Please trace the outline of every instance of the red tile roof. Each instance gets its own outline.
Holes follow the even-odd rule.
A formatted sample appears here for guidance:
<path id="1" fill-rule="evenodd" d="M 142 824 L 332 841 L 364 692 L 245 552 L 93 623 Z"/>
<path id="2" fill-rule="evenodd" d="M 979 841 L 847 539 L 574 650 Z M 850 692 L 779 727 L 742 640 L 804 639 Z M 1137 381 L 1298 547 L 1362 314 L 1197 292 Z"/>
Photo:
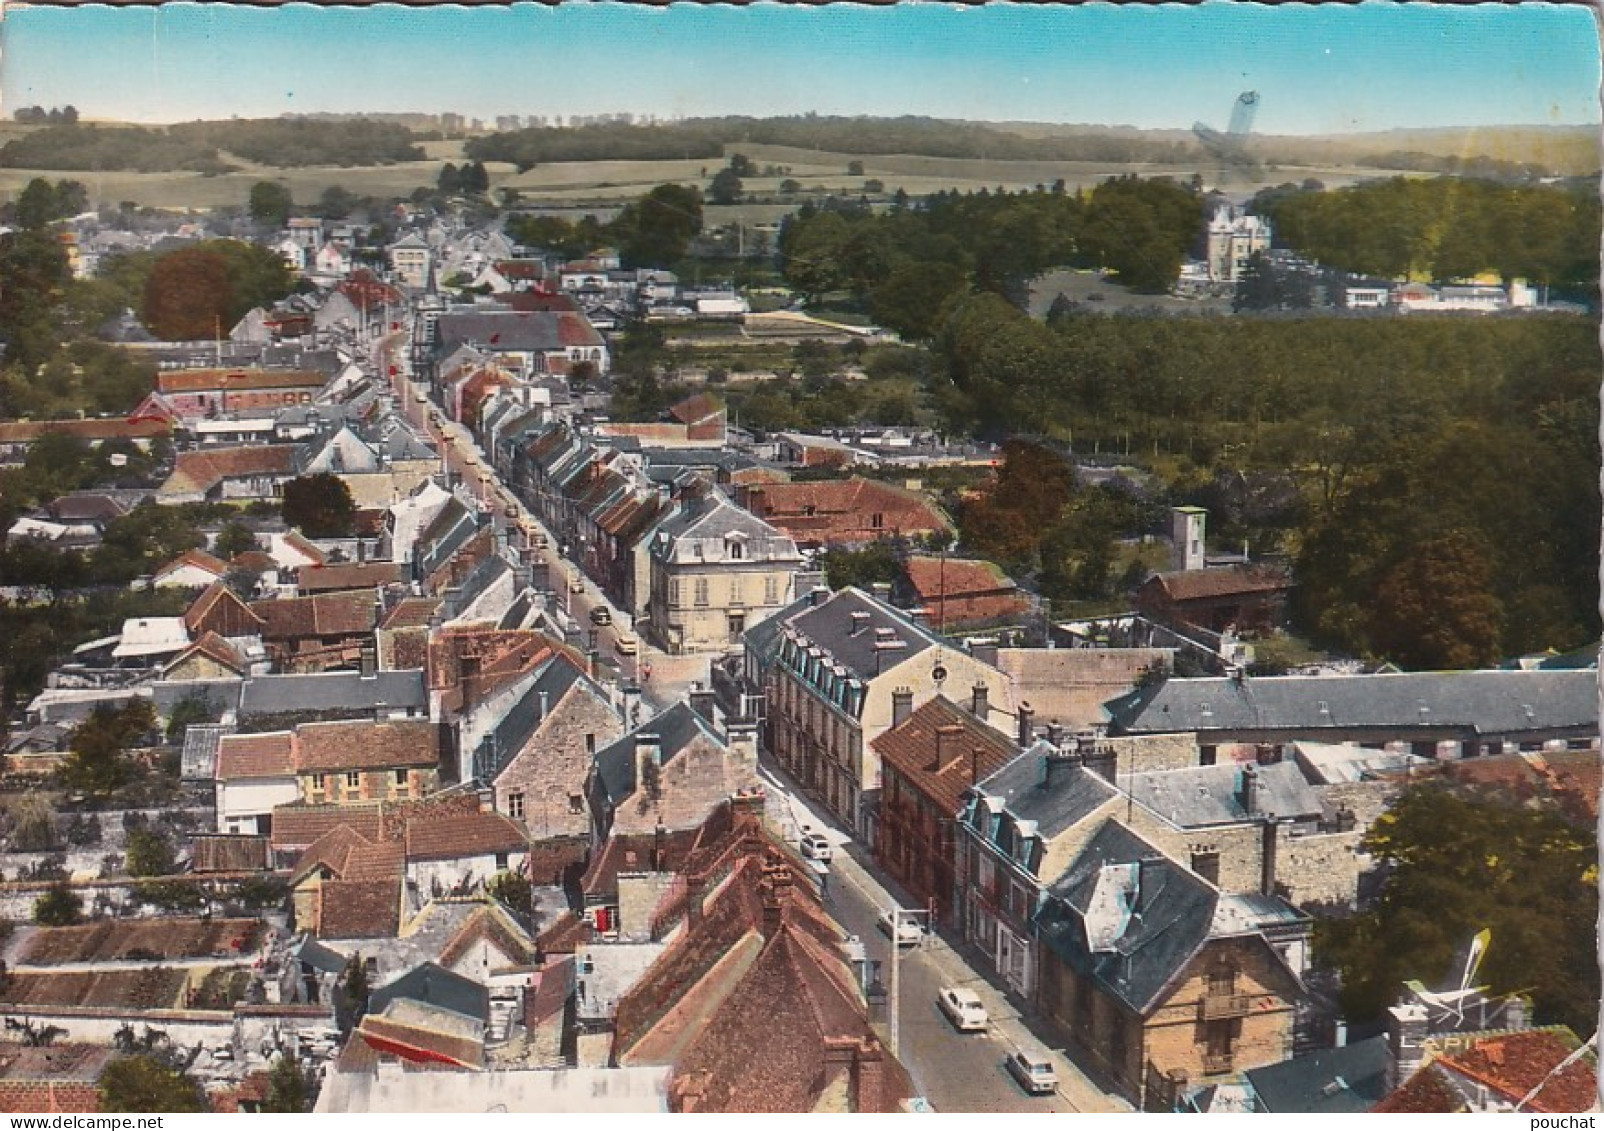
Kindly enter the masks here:
<path id="1" fill-rule="evenodd" d="M 398 931 L 402 885 L 399 877 L 393 880 L 324 881 L 319 889 L 318 918 L 318 937 L 332 939 L 393 938 Z"/>
<path id="2" fill-rule="evenodd" d="M 1014 741 L 940 695 L 920 706 L 904 723 L 881 734 L 871 744 L 887 766 L 932 802 L 941 813 L 956 817 L 963 792 L 974 782 L 986 778 L 1020 755 Z M 943 764 L 938 769 L 938 752 Z"/>
<path id="3" fill-rule="evenodd" d="M 433 1063 L 472 1069 L 482 1068 L 484 1064 L 484 1049 L 482 1041 L 412 1025 L 398 1023 L 387 1018 L 369 1016 L 364 1018 L 356 1031 L 361 1040 L 380 1053 L 389 1053 L 411 1062 Z"/>
<path id="4" fill-rule="evenodd" d="M 234 781 L 294 776 L 293 737 L 290 731 L 261 734 L 236 734 L 223 736 L 219 742 L 216 775 L 218 781 Z"/>
<path id="5" fill-rule="evenodd" d="M 250 447 L 206 449 L 179 453 L 175 458 L 174 470 L 160 488 L 160 493 L 170 494 L 208 491 L 225 480 L 252 477 L 283 477 L 295 474 L 296 445 L 259 445 Z"/>
<path id="6" fill-rule="evenodd" d="M 1568 1113 L 1590 1111 L 1598 1101 L 1596 1061 L 1586 1056 L 1555 1074 L 1553 1070 L 1571 1054 L 1579 1043 L 1547 1028 L 1485 1037 L 1465 1052 L 1442 1057 L 1439 1063 L 1493 1089 L 1510 1100 L 1518 1102 L 1535 1088 L 1539 1089 L 1523 1109 L 1539 1112 Z"/>
<path id="7" fill-rule="evenodd" d="M 511 922 L 505 913 L 488 904 L 473 911 L 441 950 L 437 959 L 439 965 L 449 968 L 467 954 L 470 946 L 482 941 L 500 951 L 512 965 L 525 965 L 533 960 L 537 949 L 534 943 L 522 929 Z M 557 1009 L 563 1005 L 559 1000 Z"/>
<path id="8" fill-rule="evenodd" d="M 224 636 L 243 636 L 259 634 L 264 626 L 261 618 L 226 585 L 218 582 L 212 584 L 193 601 L 183 615 L 185 626 L 193 634 L 200 631 L 215 631 Z"/>
<path id="9" fill-rule="evenodd" d="M 171 433 L 171 426 L 167 421 L 147 420 L 131 422 L 121 418 L 106 419 L 85 419 L 0 422 L 0 444 L 20 444 L 29 443 L 46 433 L 61 433 L 89 442 L 116 438 L 149 439 Z"/>
<path id="10" fill-rule="evenodd" d="M 498 813 L 480 812 L 469 815 L 453 815 L 409 821 L 406 826 L 405 843 L 407 860 L 440 860 L 525 852 L 529 845 L 528 837 L 517 823 Z"/>
<path id="11" fill-rule="evenodd" d="M 951 627 L 1018 617 L 1031 607 L 1029 600 L 996 564 L 985 560 L 944 558 L 928 555 L 911 555 L 903 566 L 909 583 L 926 613 L 926 622 L 934 627 Z"/>
<path id="12" fill-rule="evenodd" d="M 382 722 L 360 719 L 304 724 L 296 729 L 294 743 L 295 769 L 300 773 L 391 768 L 435 767 L 439 760 L 439 734 L 437 726 L 427 720 L 392 720 Z"/>
<path id="13" fill-rule="evenodd" d="M 211 631 L 206 631 L 202 637 L 179 654 L 165 666 L 164 670 L 171 670 L 189 658 L 196 656 L 204 656 L 240 675 L 246 674 L 250 663 L 233 648 L 226 639 Z"/>
<path id="14" fill-rule="evenodd" d="M 748 487 L 742 492 L 748 508 L 798 541 L 822 543 L 858 543 L 892 536 L 951 531 L 950 523 L 938 508 L 921 494 L 881 482 L 855 477 L 846 480 L 778 483 Z"/>
<path id="15" fill-rule="evenodd" d="M 195 567 L 211 573 L 215 578 L 220 578 L 227 572 L 228 566 L 221 560 L 201 549 L 190 549 L 155 571 L 153 577 L 158 579 L 187 567 Z"/>
<path id="16" fill-rule="evenodd" d="M 671 406 L 668 411 L 674 419 L 688 426 L 700 424 L 719 417 L 724 411 L 724 406 L 720 398 L 705 392 L 693 395 Z"/>
<path id="17" fill-rule="evenodd" d="M 381 820 L 380 805 L 376 802 L 356 805 L 309 805 L 297 803 L 277 807 L 273 810 L 270 843 L 275 852 L 290 852 L 304 850 L 333 828 L 344 825 L 368 840 L 376 841 L 380 837 Z"/>
<path id="18" fill-rule="evenodd" d="M 374 593 L 365 590 L 291 598 L 277 598 L 252 602 L 250 608 L 263 620 L 263 639 L 278 640 L 331 636 L 352 636 L 372 632 L 377 622 L 378 615 Z"/>
<path id="19" fill-rule="evenodd" d="M 156 376 L 156 390 L 163 394 L 202 392 L 217 390 L 238 391 L 289 389 L 321 390 L 327 380 L 316 371 L 206 368 L 198 369 L 161 371 Z"/>
<path id="20" fill-rule="evenodd" d="M 300 854 L 291 871 L 290 882 L 293 885 L 312 873 L 325 868 L 336 878 L 353 878 L 346 876 L 348 862 L 353 850 L 374 847 L 375 839 L 358 832 L 350 825 L 338 824 L 321 835 Z"/>
<path id="21" fill-rule="evenodd" d="M 301 568 L 297 573 L 297 586 L 303 594 L 316 594 L 345 590 L 369 590 L 401 581 L 401 567 L 393 562 L 368 562 L 315 565 Z"/>
<path id="22" fill-rule="evenodd" d="M 1157 574 L 1156 579 L 1173 601 L 1200 600 L 1257 593 L 1271 593 L 1290 589 L 1291 581 L 1286 572 L 1269 566 L 1249 565 L 1198 570 L 1178 571 Z"/>
<path id="23" fill-rule="evenodd" d="M 378 627 L 387 630 L 428 627 L 434 614 L 442 602 L 440 598 L 424 597 L 405 597 L 386 613 Z"/>

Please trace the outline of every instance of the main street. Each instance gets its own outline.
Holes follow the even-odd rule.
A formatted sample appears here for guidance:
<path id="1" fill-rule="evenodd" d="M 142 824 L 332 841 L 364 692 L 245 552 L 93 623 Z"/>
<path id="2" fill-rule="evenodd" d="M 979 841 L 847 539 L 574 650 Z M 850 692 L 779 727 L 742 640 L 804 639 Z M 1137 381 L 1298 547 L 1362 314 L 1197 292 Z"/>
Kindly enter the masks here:
<path id="1" fill-rule="evenodd" d="M 902 948 L 897 967 L 898 1057 L 912 1075 L 916 1089 L 937 1112 L 1026 1112 L 1124 1111 L 1130 1108 L 1098 1087 L 1061 1053 L 1030 1030 L 1015 1004 L 992 982 L 980 974 L 943 938 L 932 932 L 916 946 Z M 479 503 L 545 536 L 540 553 L 552 599 L 597 657 L 615 654 L 618 632 L 631 619 L 608 602 L 606 596 L 560 553 L 556 539 L 500 481 L 466 428 L 447 419 L 412 380 L 405 331 L 387 336 L 375 346 L 374 362 L 390 378 L 410 420 L 431 437 L 447 470 L 457 474 Z M 771 822 L 794 844 L 804 831 L 823 832 L 836 847 L 824 885 L 825 902 L 845 934 L 859 938 L 870 966 L 878 961 L 879 982 L 889 991 L 893 974 L 890 938 L 876 925 L 880 913 L 896 905 L 896 897 L 861 849 L 823 817 L 777 769 L 762 768 Z M 641 687 L 649 705 L 658 710 L 682 699 L 692 681 L 706 678 L 708 657 L 668 656 L 639 639 L 637 657 L 617 656 L 621 679 L 643 678 Z M 1025 1047 L 1046 1050 L 1058 1073 L 1058 1090 L 1042 1097 L 1025 1094 L 1003 1065 L 1010 1053 Z M 939 990 L 956 985 L 976 991 L 987 1008 L 990 1023 L 984 1032 L 961 1033 L 951 1025 L 935 1004 Z M 882 1038 L 890 1044 L 890 1000 L 874 1020 Z M 598 627 L 589 618 L 595 608 L 606 608 L 610 626 Z"/>

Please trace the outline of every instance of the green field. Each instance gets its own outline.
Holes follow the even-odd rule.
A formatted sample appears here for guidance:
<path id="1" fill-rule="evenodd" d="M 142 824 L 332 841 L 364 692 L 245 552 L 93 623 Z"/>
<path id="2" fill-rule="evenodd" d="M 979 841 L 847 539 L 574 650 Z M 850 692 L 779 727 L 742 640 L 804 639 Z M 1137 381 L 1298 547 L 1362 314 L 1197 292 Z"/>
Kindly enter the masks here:
<path id="1" fill-rule="evenodd" d="M 1248 148 L 1265 155 L 1278 154 L 1289 164 L 1267 166 L 1250 174 L 1225 172 L 1205 158 L 1171 164 L 963 159 L 900 154 L 867 155 L 758 144 L 734 144 L 726 152 L 742 152 L 760 167 L 785 167 L 783 174 L 745 179 L 744 191 L 759 199 L 729 216 L 747 223 L 770 222 L 795 209 L 807 193 L 861 193 L 865 180 L 881 180 L 888 194 L 900 188 L 915 197 L 946 190 L 1025 189 L 1062 180 L 1071 191 L 1128 173 L 1189 179 L 1196 174 L 1234 196 L 1245 197 L 1263 186 L 1314 178 L 1331 188 L 1382 176 L 1430 174 L 1366 167 L 1354 162 L 1401 151 L 1466 156 L 1482 153 L 1508 160 L 1538 160 L 1569 173 L 1598 169 L 1599 139 L 1591 130 L 1508 127 L 1469 132 L 1414 130 L 1324 138 L 1254 137 Z M 227 153 L 220 156 L 239 170 L 223 174 L 0 170 L 0 200 L 12 198 L 35 175 L 83 180 L 95 205 L 125 202 L 176 210 L 244 205 L 253 183 L 268 178 L 288 186 L 297 201 L 309 203 L 334 184 L 360 195 L 403 198 L 419 187 L 434 185 L 444 162 L 462 162 L 464 141 L 460 138 L 420 142 L 429 160 L 374 167 L 317 167 L 279 169 L 255 166 Z M 511 164 L 489 163 L 492 189 L 511 188 L 537 206 L 619 206 L 661 183 L 693 183 L 705 188 L 722 162 L 710 159 L 575 162 L 540 165 L 521 173 Z M 1086 132 L 1086 127 L 1010 123 L 1004 129 L 1032 136 Z M 0 121 L 0 145 L 37 128 Z M 781 199 L 779 185 L 787 177 L 801 183 L 804 194 Z M 1184 140 L 1185 131 L 1149 132 L 1153 139 Z M 854 161 L 862 164 L 862 176 L 846 173 Z"/>

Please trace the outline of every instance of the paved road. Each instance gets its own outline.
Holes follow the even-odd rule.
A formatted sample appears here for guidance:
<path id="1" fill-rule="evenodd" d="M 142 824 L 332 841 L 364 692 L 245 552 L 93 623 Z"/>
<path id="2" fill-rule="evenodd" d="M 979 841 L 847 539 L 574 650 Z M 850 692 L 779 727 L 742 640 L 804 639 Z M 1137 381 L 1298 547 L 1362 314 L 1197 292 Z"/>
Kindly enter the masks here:
<path id="1" fill-rule="evenodd" d="M 649 705 L 660 710 L 685 698 L 693 683 L 708 681 L 709 655 L 670 656 L 657 649 L 633 629 L 633 617 L 613 605 L 606 596 L 574 563 L 562 556 L 559 541 L 502 481 L 468 429 L 448 418 L 427 397 L 422 384 L 412 382 L 408 331 L 385 336 L 375 347 L 374 362 L 379 373 L 387 374 L 408 418 L 434 441 L 445 469 L 459 474 L 472 495 L 484 505 L 542 532 L 547 542 L 539 557 L 545 568 L 545 585 L 552 591 L 554 603 L 564 613 L 570 643 L 594 655 L 596 677 L 637 684 Z M 633 649 L 618 647 L 621 637 L 633 643 Z"/>
<path id="2" fill-rule="evenodd" d="M 974 969 L 939 935 L 929 935 L 916 947 L 903 947 L 898 973 L 901 1008 L 899 1027 L 900 1058 L 923 1094 L 938 1112 L 1110 1112 L 1131 1110 L 1123 1100 L 1106 1094 L 1058 1049 L 1046 1046 L 1030 1031 L 1015 1005 L 999 987 Z M 891 948 L 887 935 L 878 928 L 878 916 L 898 902 L 891 885 L 844 831 L 826 819 L 776 766 L 764 765 L 761 772 L 769 799 L 765 811 L 784 836 L 796 843 L 803 831 L 821 832 L 835 845 L 826 886 L 827 905 L 846 933 L 856 935 L 864 942 L 870 961 L 880 961 L 879 979 L 889 989 Z M 1007 1055 L 1024 1046 L 1046 1050 L 1058 1069 L 1059 1089 L 1046 1097 L 1025 1095 L 1002 1065 Z M 934 1004 L 940 988 L 959 985 L 974 990 L 987 1008 L 990 1024 L 986 1033 L 958 1033 Z M 876 1027 L 889 1045 L 889 1016 L 877 1018 Z"/>

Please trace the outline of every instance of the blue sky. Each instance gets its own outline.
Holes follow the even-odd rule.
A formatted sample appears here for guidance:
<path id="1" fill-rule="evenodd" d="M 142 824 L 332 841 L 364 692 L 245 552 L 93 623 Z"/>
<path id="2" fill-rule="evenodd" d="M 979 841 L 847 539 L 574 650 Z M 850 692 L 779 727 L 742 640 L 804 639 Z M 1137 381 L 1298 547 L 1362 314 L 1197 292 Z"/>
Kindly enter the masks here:
<path id="1" fill-rule="evenodd" d="M 879 114 L 1185 128 L 1200 119 L 1224 129 L 1237 93 L 1254 88 L 1261 97 L 1255 132 L 1310 134 L 1426 126 L 1599 123 L 1599 38 L 1591 11 L 1568 6 L 1325 5 L 1274 8 L 1224 2 L 1196 6 L 1045 5 L 729 6 L 677 5 L 664 9 L 605 3 L 499 8 L 328 8 L 169 4 L 152 7 L 11 8 L 0 25 L 0 94 L 6 107 L 74 104 L 84 116 L 149 122 L 320 111 L 453 111 L 487 119 L 501 113 L 568 115 L 622 112 L 666 117 L 726 114 Z"/>

